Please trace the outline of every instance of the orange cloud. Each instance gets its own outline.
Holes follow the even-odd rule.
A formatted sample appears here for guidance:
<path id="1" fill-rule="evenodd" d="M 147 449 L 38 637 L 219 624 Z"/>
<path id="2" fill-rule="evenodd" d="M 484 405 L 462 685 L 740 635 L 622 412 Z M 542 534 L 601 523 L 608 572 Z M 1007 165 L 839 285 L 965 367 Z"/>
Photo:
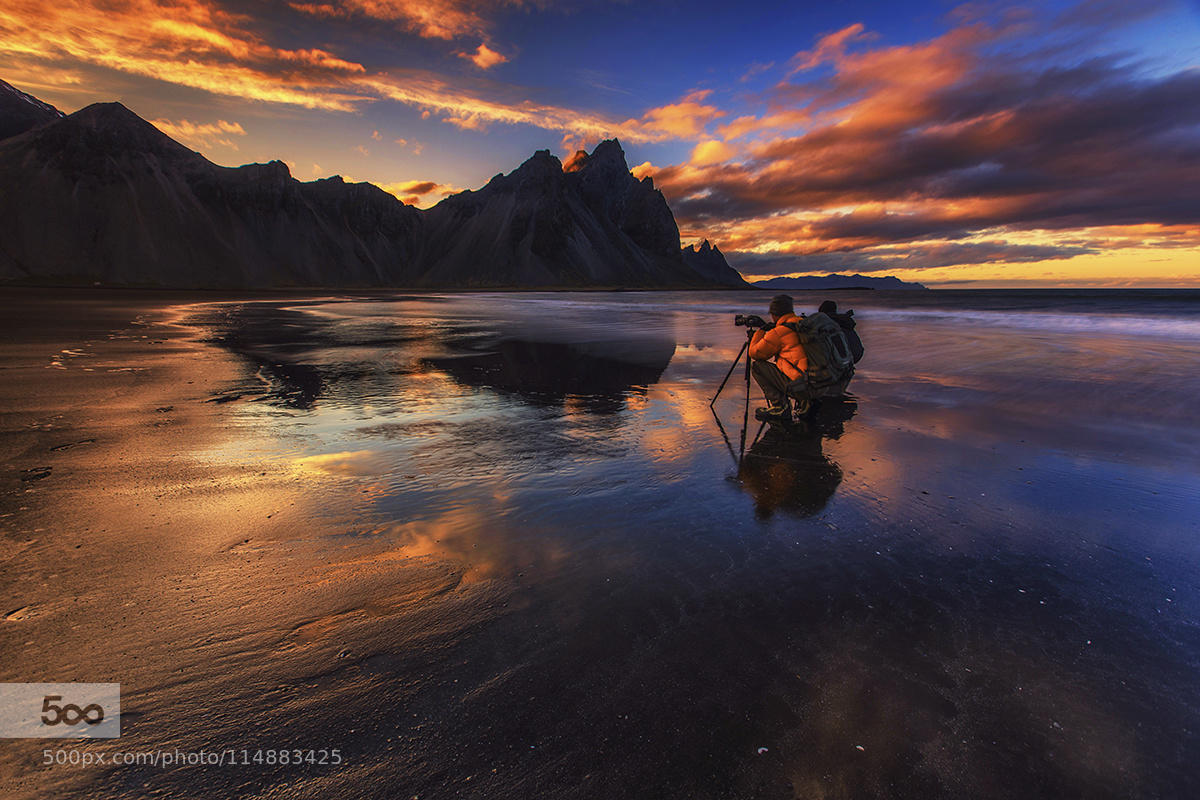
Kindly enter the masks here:
<path id="1" fill-rule="evenodd" d="M 421 108 L 426 112 L 440 115 L 443 121 L 464 129 L 482 130 L 491 124 L 527 125 L 543 129 L 568 132 L 572 140 L 598 140 L 616 136 L 632 141 L 664 141 L 702 130 L 694 119 L 686 120 L 687 106 L 696 117 L 720 115 L 724 113 L 711 106 L 702 107 L 687 99 L 676 105 L 651 110 L 640 120 L 614 121 L 599 114 L 525 100 L 510 101 L 482 97 L 454 86 L 441 77 L 429 72 L 411 71 L 403 74 L 370 76 L 357 79 L 355 84 L 383 97 Z"/>
<path id="2" fill-rule="evenodd" d="M 247 28 L 248 18 L 224 10 L 204 0 L 189 0 L 165 6 L 148 0 L 125 0 L 113 3 L 91 0 L 60 4 L 47 4 L 33 0 L 11 0 L 0 7 L 0 56 L 58 64 L 69 62 L 94 65 L 221 94 L 308 107 L 348 111 L 364 98 L 344 86 L 347 77 L 365 71 L 362 66 L 317 49 L 294 50 L 269 46 Z"/>
<path id="3" fill-rule="evenodd" d="M 650 161 L 646 161 L 631 168 L 632 175 L 640 181 L 647 176 L 653 177 L 658 170 Z"/>
<path id="4" fill-rule="evenodd" d="M 748 115 L 741 116 L 729 123 L 717 128 L 717 132 L 727 140 L 739 139 L 750 134 L 760 134 L 794 130 L 812 123 L 812 117 L 807 111 L 802 109 L 785 109 L 766 114 L 762 116 Z"/>
<path id="5" fill-rule="evenodd" d="M 335 0 L 331 2 L 307 3 L 302 2 L 290 3 L 292 8 L 307 14 L 329 17 L 346 17 L 361 16 L 399 23 L 401 27 L 425 38 L 449 40 L 460 37 L 482 35 L 489 26 L 480 12 L 480 7 L 487 5 L 463 0 Z M 518 1 L 510 5 L 521 5 Z"/>
<path id="6" fill-rule="evenodd" d="M 736 149 L 719 140 L 707 140 L 697 145 L 693 150 L 691 157 L 691 164 L 697 166 L 706 166 L 730 160 L 736 153 Z"/>
<path id="7" fill-rule="evenodd" d="M 470 61 L 482 70 L 486 70 L 498 65 L 509 61 L 509 58 L 491 49 L 485 43 L 480 43 L 475 52 L 464 51 L 457 54 L 460 57 Z"/>
<path id="8" fill-rule="evenodd" d="M 707 125 L 714 120 L 726 116 L 726 112 L 713 105 L 704 103 L 712 90 L 698 90 L 687 95 L 678 102 L 649 109 L 640 119 L 628 119 L 620 126 L 626 138 L 659 141 L 667 139 L 696 139 L 702 137 Z"/>
<path id="9" fill-rule="evenodd" d="M 406 204 L 415 205 L 432 205 L 435 201 L 439 201 L 445 197 L 462 191 L 460 187 L 428 180 L 412 180 L 409 181 L 379 184 L 379 188 L 392 194 Z"/>
<path id="10" fill-rule="evenodd" d="M 426 71 L 371 72 L 363 65 L 321 49 L 274 48 L 256 33 L 251 17 L 227 11 L 211 0 L 184 0 L 164 6 L 153 0 L 86 0 L 58 5 L 32 0 L 10 0 L 0 7 L 0 63 L 58 67 L 65 64 L 101 67 L 228 96 L 346 113 L 382 98 L 417 106 L 426 118 L 436 113 L 448 124 L 479 131 L 494 123 L 531 126 L 591 139 L 619 136 L 632 141 L 659 141 L 697 135 L 704 120 L 724 113 L 702 102 L 707 92 L 694 93 L 678 103 L 651 110 L 641 119 L 622 122 L 600 114 L 528 100 L 528 89 L 484 82 L 467 88 Z M 356 2 L 304 7 L 306 13 L 351 14 L 407 20 L 425 35 L 443 38 L 477 30 L 479 16 L 465 3 Z M 493 66 L 504 56 L 481 45 L 471 57 L 479 66 Z"/>
<path id="11" fill-rule="evenodd" d="M 588 154 L 585 149 L 580 148 L 562 162 L 562 170 L 566 173 L 575 172 L 581 169 L 587 158 Z"/>
<path id="12" fill-rule="evenodd" d="M 210 148 L 216 145 L 226 146 L 236 150 L 236 144 L 228 137 L 233 136 L 243 136 L 247 133 L 239 123 L 220 120 L 214 123 L 194 123 L 185 119 L 175 122 L 165 119 L 150 120 L 157 128 L 167 135 L 196 149 Z"/>
<path id="13" fill-rule="evenodd" d="M 791 69 L 789 76 L 801 71 L 807 70 L 827 61 L 835 60 L 844 56 L 847 45 L 852 42 L 874 37 L 864 33 L 865 28 L 862 23 L 855 23 L 838 31 L 825 35 L 819 39 L 817 45 L 811 50 L 798 52 L 791 60 Z"/>

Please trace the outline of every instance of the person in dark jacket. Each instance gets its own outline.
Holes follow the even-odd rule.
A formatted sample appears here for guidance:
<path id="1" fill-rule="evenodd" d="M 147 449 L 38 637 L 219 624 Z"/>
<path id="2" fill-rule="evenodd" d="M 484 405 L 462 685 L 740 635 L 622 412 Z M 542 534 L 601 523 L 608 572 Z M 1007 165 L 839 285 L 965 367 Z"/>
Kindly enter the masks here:
<path id="1" fill-rule="evenodd" d="M 857 324 L 853 318 L 853 312 L 838 313 L 836 300 L 825 300 L 819 306 L 818 313 L 824 313 L 836 322 L 842 330 L 847 340 L 855 364 L 859 363 L 865 352 L 862 341 L 855 329 Z"/>

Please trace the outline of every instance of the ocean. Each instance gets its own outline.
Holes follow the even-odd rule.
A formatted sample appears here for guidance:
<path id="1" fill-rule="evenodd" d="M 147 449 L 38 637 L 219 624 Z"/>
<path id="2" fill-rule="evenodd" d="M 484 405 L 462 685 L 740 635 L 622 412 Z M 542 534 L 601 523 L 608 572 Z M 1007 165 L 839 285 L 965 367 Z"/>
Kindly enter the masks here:
<path id="1" fill-rule="evenodd" d="M 225 377 L 179 395 L 216 421 L 213 433 L 176 442 L 157 496 L 123 506 L 123 535 L 175 554 L 143 568 L 112 563 L 123 597 L 174 597 L 152 620 L 130 619 L 102 586 L 93 609 L 118 632 L 100 670 L 128 685 L 134 720 L 119 747 L 340 748 L 341 768 L 111 769 L 60 780 L 62 796 L 138 796 L 147 789 L 192 795 L 617 798 L 1193 796 L 1200 787 L 1194 755 L 1200 745 L 1200 432 L 1200 291 L 1004 291 L 796 293 L 799 312 L 828 298 L 853 311 L 866 351 L 846 398 L 789 432 L 762 427 L 751 414 L 763 400 L 740 367 L 709 406 L 746 337 L 734 314 L 763 313 L 773 291 L 263 296 L 154 305 L 190 359 L 227 363 Z M 42 508 L 61 521 L 79 497 L 68 483 L 40 490 Z M 136 455 L 139 438 L 161 434 L 129 423 L 121 470 L 152 472 Z M 68 546 L 47 542 L 38 559 Z"/>

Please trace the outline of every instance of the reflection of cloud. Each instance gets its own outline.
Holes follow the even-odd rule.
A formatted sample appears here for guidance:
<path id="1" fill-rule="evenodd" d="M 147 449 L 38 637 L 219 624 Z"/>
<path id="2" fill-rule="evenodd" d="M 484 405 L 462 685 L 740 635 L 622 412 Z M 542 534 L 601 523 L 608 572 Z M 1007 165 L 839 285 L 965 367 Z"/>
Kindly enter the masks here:
<path id="1" fill-rule="evenodd" d="M 500 536 L 494 520 L 512 512 L 505 497 L 495 496 L 486 508 L 478 506 L 448 509 L 433 519 L 398 523 L 388 527 L 384 532 L 396 538 L 400 545 L 397 553 L 407 558 L 433 558 L 450 560 L 462 569 L 462 583 L 514 576 L 519 570 L 547 567 L 568 558 L 568 550 L 552 536 Z"/>
<path id="2" fill-rule="evenodd" d="M 347 451 L 301 457 L 294 460 L 293 464 L 297 469 L 307 472 L 313 471 L 332 474 L 369 476 L 378 475 L 392 463 L 385 454 L 371 450 L 362 450 L 358 451 Z"/>

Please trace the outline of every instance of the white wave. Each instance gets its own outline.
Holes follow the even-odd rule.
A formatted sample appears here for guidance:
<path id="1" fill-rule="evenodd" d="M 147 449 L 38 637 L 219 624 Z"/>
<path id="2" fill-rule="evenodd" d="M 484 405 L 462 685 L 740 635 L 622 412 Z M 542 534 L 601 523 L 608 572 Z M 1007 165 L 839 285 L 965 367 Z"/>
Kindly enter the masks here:
<path id="1" fill-rule="evenodd" d="M 1040 311 L 961 311 L 942 309 L 889 309 L 871 308 L 856 312 L 856 318 L 861 324 L 876 321 L 929 324 L 952 326 L 982 326 L 1081 334 L 1086 333 L 1127 336 L 1136 335 L 1167 339 L 1200 340 L 1200 318 L 1175 316 L 1149 316 L 1125 314 L 1077 312 L 1071 313 Z"/>

